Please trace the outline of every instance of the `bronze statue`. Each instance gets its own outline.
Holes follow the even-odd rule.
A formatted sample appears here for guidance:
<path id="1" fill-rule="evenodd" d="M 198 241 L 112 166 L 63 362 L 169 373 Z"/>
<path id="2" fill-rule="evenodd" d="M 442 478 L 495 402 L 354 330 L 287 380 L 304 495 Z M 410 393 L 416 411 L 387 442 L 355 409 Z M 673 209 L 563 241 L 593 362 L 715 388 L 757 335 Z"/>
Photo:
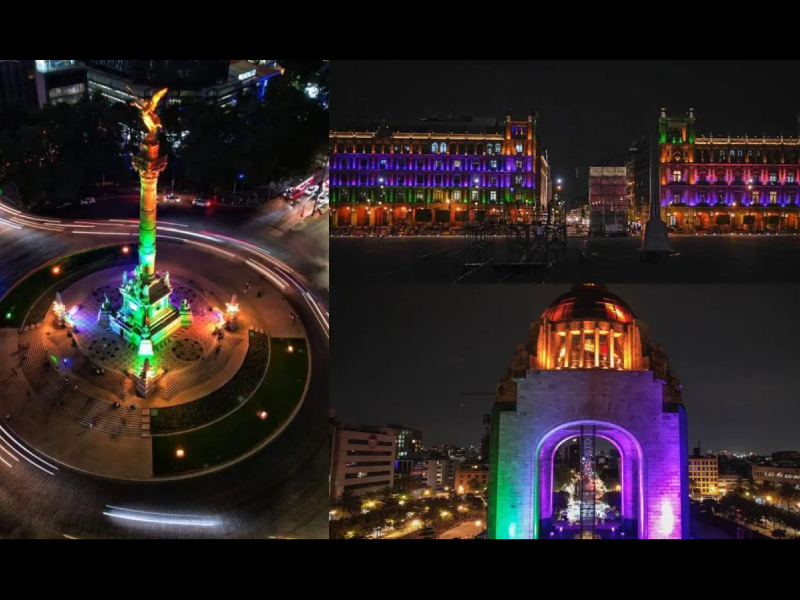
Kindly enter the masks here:
<path id="1" fill-rule="evenodd" d="M 166 88 L 159 91 L 149 100 L 136 97 L 131 105 L 139 108 L 142 112 L 142 118 L 149 132 L 149 137 L 154 139 L 158 130 L 164 128 L 158 116 L 155 112 L 159 103 L 167 93 L 168 89 Z M 133 90 L 128 89 L 133 95 Z"/>

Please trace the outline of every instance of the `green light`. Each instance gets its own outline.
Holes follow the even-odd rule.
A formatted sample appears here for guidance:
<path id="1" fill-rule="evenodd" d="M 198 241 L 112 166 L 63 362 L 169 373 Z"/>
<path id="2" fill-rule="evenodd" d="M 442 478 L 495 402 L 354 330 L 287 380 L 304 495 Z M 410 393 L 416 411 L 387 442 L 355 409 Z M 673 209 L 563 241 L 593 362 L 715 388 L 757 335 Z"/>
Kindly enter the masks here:
<path id="1" fill-rule="evenodd" d="M 140 342 L 139 351 L 138 353 L 140 357 L 150 357 L 154 355 L 152 344 L 151 340 L 147 339 Z"/>
<path id="2" fill-rule="evenodd" d="M 11 319 L 12 317 L 12 313 L 10 312 L 6 314 L 6 319 Z"/>

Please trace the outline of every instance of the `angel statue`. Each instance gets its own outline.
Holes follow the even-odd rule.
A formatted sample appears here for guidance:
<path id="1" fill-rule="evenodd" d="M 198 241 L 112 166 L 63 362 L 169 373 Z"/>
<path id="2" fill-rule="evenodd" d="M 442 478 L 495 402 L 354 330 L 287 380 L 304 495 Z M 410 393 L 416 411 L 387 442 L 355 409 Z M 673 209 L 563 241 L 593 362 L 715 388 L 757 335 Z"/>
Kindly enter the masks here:
<path id="1" fill-rule="evenodd" d="M 131 105 L 139 108 L 142 112 L 142 118 L 149 132 L 149 137 L 154 138 L 158 130 L 163 128 L 161 121 L 155 111 L 159 103 L 167 93 L 168 89 L 166 88 L 159 91 L 149 100 L 139 98 L 134 95 L 134 99 Z M 128 89 L 133 95 L 133 90 Z"/>

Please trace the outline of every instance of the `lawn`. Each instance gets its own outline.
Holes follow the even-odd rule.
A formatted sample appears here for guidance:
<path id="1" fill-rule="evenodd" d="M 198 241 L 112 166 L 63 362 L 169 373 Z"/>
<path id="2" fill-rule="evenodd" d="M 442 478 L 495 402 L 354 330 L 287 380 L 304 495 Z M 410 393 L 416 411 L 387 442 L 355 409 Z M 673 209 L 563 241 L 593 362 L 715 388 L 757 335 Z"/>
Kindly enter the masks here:
<path id="1" fill-rule="evenodd" d="M 188 433 L 153 438 L 153 469 L 155 477 L 161 477 L 185 474 L 210 468 L 227 463 L 249 452 L 265 441 L 287 421 L 302 398 L 307 384 L 309 361 L 307 341 L 298 339 L 272 339 L 270 364 L 264 381 L 252 397 L 240 408 L 222 420 L 207 427 Z M 177 450 L 184 450 L 184 458 L 178 458 Z M 267 412 L 267 420 L 260 419 L 261 412 Z"/>
<path id="2" fill-rule="evenodd" d="M 80 279 L 92 273 L 117 264 L 122 265 L 126 258 L 121 251 L 121 246 L 88 249 L 49 262 L 29 275 L 7 293 L 0 302 L 0 326 L 9 327 L 21 327 L 27 315 L 35 305 L 38 310 L 30 316 L 32 322 L 42 321 L 54 300 L 56 291 L 62 291 Z M 52 297 L 47 298 L 48 291 Z"/>

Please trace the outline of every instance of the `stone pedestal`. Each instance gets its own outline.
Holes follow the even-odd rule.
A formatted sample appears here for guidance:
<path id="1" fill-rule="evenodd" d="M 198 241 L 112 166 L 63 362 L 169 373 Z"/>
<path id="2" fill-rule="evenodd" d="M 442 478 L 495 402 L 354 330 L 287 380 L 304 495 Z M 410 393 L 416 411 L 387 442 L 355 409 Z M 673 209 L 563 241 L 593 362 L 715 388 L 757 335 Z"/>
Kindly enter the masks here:
<path id="1" fill-rule="evenodd" d="M 158 382 L 164 375 L 163 370 L 153 370 L 150 366 L 149 359 L 145 361 L 143 371 L 138 374 L 134 372 L 130 373 L 136 384 L 137 394 L 141 397 L 146 399 L 154 393 Z"/>
<path id="2" fill-rule="evenodd" d="M 651 219 L 645 226 L 643 237 L 642 251 L 646 253 L 659 254 L 668 254 L 670 251 L 667 226 L 664 222 L 659 219 Z"/>

